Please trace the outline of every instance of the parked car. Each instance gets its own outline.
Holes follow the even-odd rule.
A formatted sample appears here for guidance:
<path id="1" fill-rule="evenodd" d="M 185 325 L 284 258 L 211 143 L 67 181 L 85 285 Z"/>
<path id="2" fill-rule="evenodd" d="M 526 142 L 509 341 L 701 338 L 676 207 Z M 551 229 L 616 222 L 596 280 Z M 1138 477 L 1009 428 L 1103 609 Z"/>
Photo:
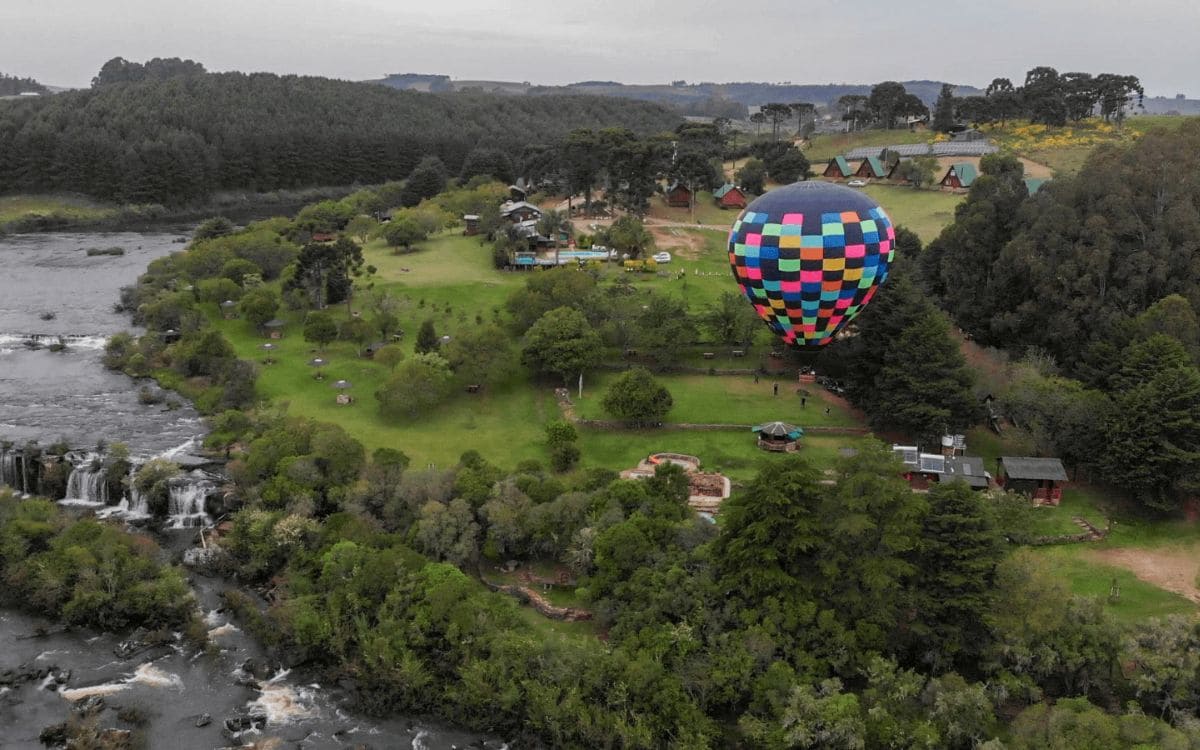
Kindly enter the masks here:
<path id="1" fill-rule="evenodd" d="M 662 251 L 652 256 L 654 261 L 659 264 L 670 263 L 672 259 L 672 257 L 669 252 Z"/>
<path id="2" fill-rule="evenodd" d="M 867 181 L 860 179 L 855 179 L 847 182 L 848 186 L 857 188 L 867 186 Z"/>

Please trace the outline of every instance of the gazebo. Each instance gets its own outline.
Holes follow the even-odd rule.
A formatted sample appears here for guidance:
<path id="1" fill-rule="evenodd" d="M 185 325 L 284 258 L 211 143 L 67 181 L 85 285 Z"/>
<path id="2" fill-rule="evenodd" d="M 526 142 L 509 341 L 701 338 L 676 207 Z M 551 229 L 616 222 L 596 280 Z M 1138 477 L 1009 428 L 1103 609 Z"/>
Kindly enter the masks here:
<path id="1" fill-rule="evenodd" d="M 353 399 L 346 391 L 353 386 L 348 380 L 338 380 L 332 384 L 332 387 L 338 391 L 336 398 L 336 403 L 340 405 L 349 405 Z"/>
<path id="2" fill-rule="evenodd" d="M 325 366 L 328 365 L 328 361 L 318 357 L 313 359 L 308 362 L 309 366 L 314 368 L 314 378 L 317 380 L 322 380 L 324 376 L 322 371 Z"/>
<path id="3" fill-rule="evenodd" d="M 274 362 L 273 353 L 279 348 L 276 344 L 268 342 L 261 345 L 259 347 L 267 353 L 264 360 L 264 364 L 273 364 Z"/>
<path id="4" fill-rule="evenodd" d="M 804 434 L 803 428 L 779 421 L 753 426 L 752 430 L 758 437 L 758 447 L 768 451 L 779 452 L 793 452 L 797 450 L 797 442 Z"/>
<path id="5" fill-rule="evenodd" d="M 224 319 L 233 319 L 237 318 L 237 303 L 232 300 L 227 299 L 219 304 Z"/>
<path id="6" fill-rule="evenodd" d="M 283 328 L 286 324 L 286 321 L 276 318 L 266 322 L 263 327 L 267 332 L 270 339 L 281 339 L 283 336 Z"/>

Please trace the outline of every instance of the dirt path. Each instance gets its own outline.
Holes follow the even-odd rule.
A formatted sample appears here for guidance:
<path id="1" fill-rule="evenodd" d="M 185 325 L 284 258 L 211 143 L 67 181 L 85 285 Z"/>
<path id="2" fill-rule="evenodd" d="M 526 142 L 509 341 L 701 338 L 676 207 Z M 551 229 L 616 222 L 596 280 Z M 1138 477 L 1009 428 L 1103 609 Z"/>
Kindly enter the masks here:
<path id="1" fill-rule="evenodd" d="M 1163 589 L 1180 595 L 1200 605 L 1200 591 L 1196 584 L 1197 575 L 1200 571 L 1200 548 L 1173 547 L 1157 549 L 1138 549 L 1132 548 L 1118 549 L 1090 550 L 1086 556 L 1097 562 L 1129 570 L 1139 579 Z"/>

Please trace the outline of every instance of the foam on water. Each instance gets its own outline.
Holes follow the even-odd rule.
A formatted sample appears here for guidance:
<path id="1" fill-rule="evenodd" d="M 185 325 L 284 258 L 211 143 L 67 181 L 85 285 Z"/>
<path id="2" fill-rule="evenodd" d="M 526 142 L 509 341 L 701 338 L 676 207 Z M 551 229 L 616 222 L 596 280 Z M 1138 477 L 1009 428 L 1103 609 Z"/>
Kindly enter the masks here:
<path id="1" fill-rule="evenodd" d="M 143 685 L 154 688 L 183 691 L 184 687 L 183 682 L 179 675 L 159 669 L 152 663 L 148 662 L 139 666 L 132 675 L 121 681 L 106 683 L 92 686 L 60 690 L 59 694 L 64 698 L 73 702 L 95 696 L 107 696 L 124 691 L 135 685 Z"/>
<path id="2" fill-rule="evenodd" d="M 290 670 L 282 670 L 261 686 L 261 694 L 247 706 L 254 713 L 261 713 L 266 716 L 268 725 L 277 725 L 288 724 L 307 719 L 320 718 L 320 713 L 313 704 L 314 694 L 310 689 L 291 685 L 284 681 Z"/>

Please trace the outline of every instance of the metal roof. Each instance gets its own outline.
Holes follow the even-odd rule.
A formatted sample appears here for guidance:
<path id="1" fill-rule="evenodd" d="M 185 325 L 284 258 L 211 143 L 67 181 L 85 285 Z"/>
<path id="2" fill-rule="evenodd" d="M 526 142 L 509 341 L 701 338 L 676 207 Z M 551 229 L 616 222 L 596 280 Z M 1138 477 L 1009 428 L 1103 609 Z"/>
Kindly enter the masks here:
<path id="1" fill-rule="evenodd" d="M 719 199 L 731 191 L 738 189 L 737 186 L 732 183 L 726 182 L 719 188 L 714 191 L 713 195 L 715 199 Z"/>
<path id="2" fill-rule="evenodd" d="M 872 177 L 877 178 L 881 178 L 885 177 L 888 171 L 883 165 L 878 157 L 874 156 L 867 156 L 864 161 L 867 165 Z"/>
<path id="3" fill-rule="evenodd" d="M 831 164 L 834 164 L 843 177 L 850 177 L 854 172 L 850 167 L 848 162 L 846 156 L 840 155 L 835 157 L 831 160 Z"/>
<path id="4" fill-rule="evenodd" d="M 1067 481 L 1068 477 L 1059 458 L 1017 457 L 1011 457 L 1003 456 L 999 460 L 1004 469 L 1005 475 L 1011 479 Z"/>
<path id="5" fill-rule="evenodd" d="M 542 213 L 541 209 L 534 205 L 524 201 L 520 201 L 502 206 L 501 214 L 507 216 L 516 211 L 525 208 L 530 209 L 540 215 Z"/>
<path id="6" fill-rule="evenodd" d="M 986 488 L 989 482 L 982 457 L 973 456 L 962 456 L 946 458 L 943 481 L 960 480 L 966 481 L 970 487 Z"/>
<path id="7" fill-rule="evenodd" d="M 804 433 L 802 428 L 786 423 L 779 421 L 753 426 L 752 431 L 764 435 L 777 438 L 787 438 L 793 440 L 803 436 Z"/>
<path id="8" fill-rule="evenodd" d="M 1024 181 L 1029 195 L 1033 195 L 1038 192 L 1045 183 L 1049 181 L 1047 178 L 1025 178 Z"/>
<path id="9" fill-rule="evenodd" d="M 982 156 L 999 151 L 998 147 L 987 141 L 946 141 L 948 142 L 909 144 L 899 144 L 882 147 L 858 147 L 847 152 L 845 158 L 857 160 L 880 155 L 884 149 L 895 152 L 904 157 L 923 156 L 927 155 L 938 156 Z"/>

